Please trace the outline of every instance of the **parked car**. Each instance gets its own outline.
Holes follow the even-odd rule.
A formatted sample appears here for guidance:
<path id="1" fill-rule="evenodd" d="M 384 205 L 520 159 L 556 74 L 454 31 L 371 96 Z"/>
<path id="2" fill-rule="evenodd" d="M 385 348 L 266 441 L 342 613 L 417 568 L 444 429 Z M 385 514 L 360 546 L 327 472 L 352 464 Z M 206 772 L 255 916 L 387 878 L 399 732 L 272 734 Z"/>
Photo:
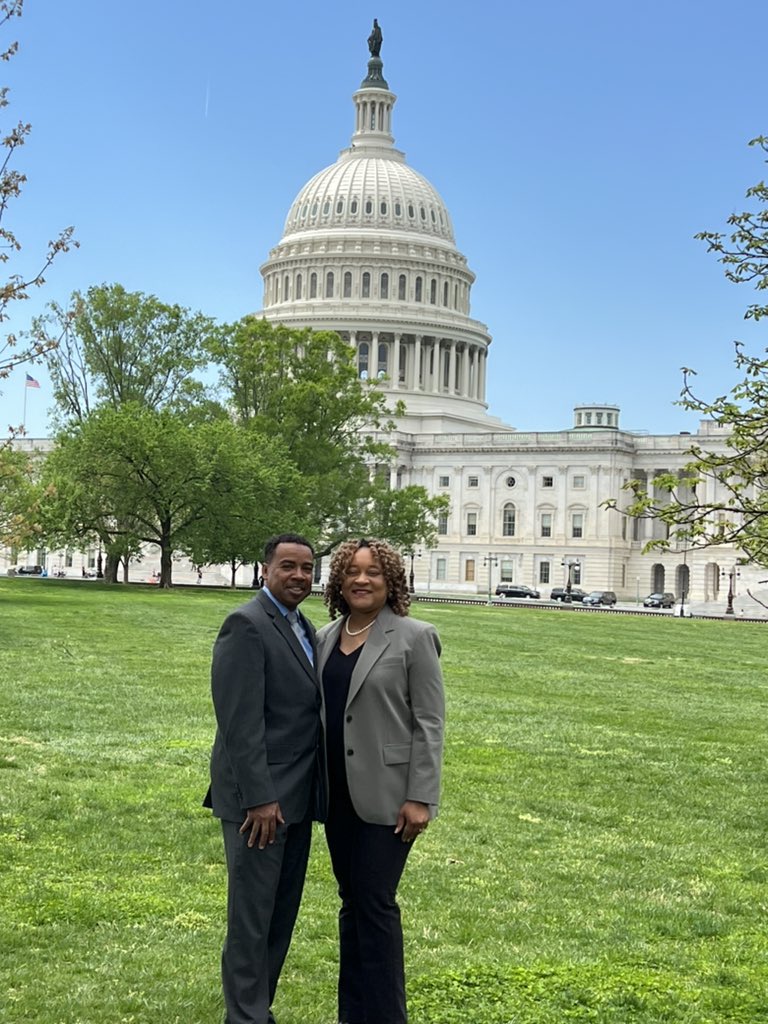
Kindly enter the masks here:
<path id="1" fill-rule="evenodd" d="M 557 587 L 552 589 L 550 596 L 550 600 L 561 601 L 565 601 L 567 590 L 565 587 Z M 578 587 L 572 586 L 570 592 L 571 602 L 582 602 L 587 592 Z"/>
<path id="2" fill-rule="evenodd" d="M 539 599 L 541 595 L 539 591 L 524 585 L 509 583 L 500 583 L 495 590 L 496 596 L 507 598 L 520 598 Z"/>
<path id="3" fill-rule="evenodd" d="M 583 605 L 600 606 L 612 606 L 616 604 L 617 598 L 615 592 L 604 590 L 595 590 L 584 596 L 583 601 Z"/>
<path id="4" fill-rule="evenodd" d="M 39 565 L 27 565 L 17 567 L 17 573 L 20 575 L 43 575 L 43 567 Z"/>
<path id="5" fill-rule="evenodd" d="M 654 608 L 672 608 L 675 603 L 675 596 L 673 593 L 665 592 L 664 593 L 656 592 L 647 596 L 643 602 L 643 607 Z"/>

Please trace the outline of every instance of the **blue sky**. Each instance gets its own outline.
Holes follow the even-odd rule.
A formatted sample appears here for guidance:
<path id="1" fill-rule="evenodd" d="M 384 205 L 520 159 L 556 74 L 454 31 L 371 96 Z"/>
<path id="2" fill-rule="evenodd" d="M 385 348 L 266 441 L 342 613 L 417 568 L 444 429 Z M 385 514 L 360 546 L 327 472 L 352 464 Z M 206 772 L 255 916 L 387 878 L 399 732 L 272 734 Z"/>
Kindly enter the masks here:
<path id="1" fill-rule="evenodd" d="M 488 392 L 490 411 L 521 430 L 567 429 L 578 402 L 609 401 L 622 407 L 622 426 L 654 433 L 696 429 L 696 418 L 676 407 L 682 365 L 695 367 L 703 395 L 719 394 L 736 381 L 731 341 L 740 337 L 754 353 L 765 349 L 765 329 L 742 320 L 754 293 L 726 282 L 716 261 L 693 236 L 699 229 L 721 230 L 729 213 L 745 208 L 744 191 L 765 175 L 765 165 L 747 140 L 768 131 L 764 70 L 755 45 L 767 26 L 764 0 L 671 0 L 522 3 L 391 2 L 385 7 L 338 0 L 332 4 L 136 0 L 130 5 L 95 0 L 27 1 L 25 13 L 5 34 L 20 41 L 20 54 L 1 71 L 11 90 L 2 128 L 23 118 L 34 130 L 15 164 L 30 180 L 6 218 L 25 248 L 11 269 L 32 270 L 50 237 L 72 223 L 82 247 L 57 261 L 43 290 L 16 310 L 12 327 L 20 330 L 46 302 L 102 282 L 116 282 L 230 321 L 261 307 L 260 265 L 281 236 L 285 216 L 299 188 L 347 146 L 354 126 L 351 96 L 366 72 L 368 34 L 374 15 L 382 23 L 385 76 L 398 98 L 393 121 L 396 144 L 441 193 L 451 213 L 458 246 L 477 275 L 471 311 L 493 334 Z M 27 392 L 27 430 L 33 437 L 46 435 L 50 392 L 44 367 L 32 367 L 42 389 Z M 0 426 L 22 421 L 24 369 L 2 384 Z"/>

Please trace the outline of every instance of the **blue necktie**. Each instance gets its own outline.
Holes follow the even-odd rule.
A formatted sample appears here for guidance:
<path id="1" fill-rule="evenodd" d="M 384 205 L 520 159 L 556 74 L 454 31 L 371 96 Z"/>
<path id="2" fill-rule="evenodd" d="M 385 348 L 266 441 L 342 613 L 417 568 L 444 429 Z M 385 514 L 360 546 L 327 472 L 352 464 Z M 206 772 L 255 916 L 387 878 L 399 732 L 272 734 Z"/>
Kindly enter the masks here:
<path id="1" fill-rule="evenodd" d="M 286 617 L 290 624 L 292 630 L 298 639 L 307 658 L 310 664 L 313 664 L 313 654 L 311 645 L 302 626 L 297 610 L 293 610 L 288 612 Z"/>

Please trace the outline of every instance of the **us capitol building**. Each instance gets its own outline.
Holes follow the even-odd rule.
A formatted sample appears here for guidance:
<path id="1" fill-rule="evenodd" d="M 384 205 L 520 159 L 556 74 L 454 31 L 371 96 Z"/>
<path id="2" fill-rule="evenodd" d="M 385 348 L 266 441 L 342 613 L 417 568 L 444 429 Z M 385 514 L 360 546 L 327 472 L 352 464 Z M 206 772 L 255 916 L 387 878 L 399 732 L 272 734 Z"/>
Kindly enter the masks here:
<path id="1" fill-rule="evenodd" d="M 336 331 L 355 349 L 359 376 L 377 378 L 388 399 L 403 402 L 406 410 L 390 440 L 398 454 L 391 470 L 391 487 L 417 484 L 450 498 L 451 512 L 439 522 L 437 548 L 416 554 L 414 568 L 417 591 L 486 593 L 501 580 L 527 584 L 548 596 L 551 586 L 564 585 L 570 564 L 572 582 L 588 589 L 610 589 L 626 600 L 664 589 L 694 601 L 723 601 L 722 578 L 733 569 L 736 555 L 732 548 L 641 554 L 647 540 L 665 535 L 663 523 L 632 520 L 600 507 L 610 497 L 630 503 L 621 485 L 633 478 L 651 483 L 659 473 L 683 470 L 691 443 L 722 445 L 722 430 L 714 422 L 702 421 L 697 435 L 655 436 L 622 431 L 618 406 L 589 404 L 575 406 L 571 430 L 523 433 L 488 415 L 485 397 L 492 343 L 487 326 L 471 316 L 471 290 L 475 277 L 456 244 L 449 212 L 435 187 L 406 163 L 404 153 L 395 148 L 392 127 L 396 99 L 384 77 L 379 38 L 371 36 L 367 75 L 354 95 L 354 128 L 350 146 L 303 187 L 288 211 L 283 236 L 261 268 L 264 282 L 263 316 L 274 323 Z"/>
<path id="2" fill-rule="evenodd" d="M 734 581 L 737 553 L 732 547 L 641 553 L 648 540 L 665 536 L 663 523 L 633 520 L 601 507 L 608 498 L 630 503 L 621 485 L 634 478 L 651 485 L 657 474 L 683 471 L 692 441 L 706 448 L 723 446 L 723 430 L 711 421 L 701 421 L 697 434 L 652 435 L 621 430 L 619 406 L 600 404 L 576 405 L 571 429 L 551 432 L 520 432 L 488 414 L 485 397 L 492 338 L 485 324 L 471 317 L 471 290 L 475 277 L 455 241 L 450 214 L 435 187 L 408 164 L 393 142 L 393 115 L 396 99 L 384 77 L 378 25 L 369 38 L 368 72 L 354 96 L 354 129 L 349 147 L 302 188 L 288 210 L 283 235 L 261 268 L 264 284 L 263 309 L 255 315 L 290 327 L 337 331 L 354 349 L 360 377 L 376 379 L 387 398 L 406 407 L 387 439 L 397 452 L 390 470 L 392 488 L 415 484 L 450 498 L 450 512 L 439 521 L 437 547 L 415 551 L 412 565 L 417 592 L 487 594 L 503 581 L 527 584 L 548 597 L 551 587 L 565 585 L 569 571 L 574 586 L 615 591 L 620 600 L 635 601 L 653 591 L 669 591 L 692 602 L 725 602 L 729 573 Z M 738 605 L 748 614 L 759 608 L 745 592 L 766 570 L 740 566 Z M 185 560 L 173 570 L 181 582 L 193 576 Z M 243 567 L 237 581 L 249 584 L 253 570 Z M 154 553 L 147 551 L 143 566 L 153 566 Z M 701 484 L 698 495 L 706 502 L 708 484 Z M 206 582 L 214 582 L 217 570 L 206 570 Z M 92 551 L 83 564 L 94 565 Z"/>

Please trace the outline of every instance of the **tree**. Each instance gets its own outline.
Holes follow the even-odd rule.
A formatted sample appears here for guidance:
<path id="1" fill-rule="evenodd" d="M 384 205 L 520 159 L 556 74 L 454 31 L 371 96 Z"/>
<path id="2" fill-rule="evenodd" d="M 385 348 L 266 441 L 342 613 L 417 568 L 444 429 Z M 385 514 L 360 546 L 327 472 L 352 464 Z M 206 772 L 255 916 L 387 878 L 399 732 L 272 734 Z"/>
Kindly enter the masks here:
<path id="1" fill-rule="evenodd" d="M 393 453 L 389 445 L 374 440 L 373 431 L 387 432 L 394 426 L 384 397 L 372 382 L 359 379 L 352 349 L 334 333 L 292 329 L 250 316 L 222 330 L 208 345 L 213 359 L 221 368 L 221 382 L 226 399 L 238 421 L 260 437 L 281 439 L 311 496 L 306 509 L 306 531 L 317 541 L 319 554 L 324 554 L 350 533 L 350 522 L 371 499 L 370 465 L 375 462 L 389 461 Z"/>
<path id="2" fill-rule="evenodd" d="M 7 264 L 20 252 L 22 247 L 14 232 L 7 225 L 7 214 L 11 201 L 19 197 L 27 176 L 13 168 L 12 163 L 18 149 L 23 146 L 31 130 L 31 125 L 20 121 L 5 134 L 0 143 L 0 241 L 0 262 Z M 73 227 L 68 227 L 49 243 L 47 251 L 41 260 L 37 270 L 11 273 L 0 286 L 0 324 L 8 323 L 11 304 L 28 298 L 33 288 L 41 287 L 45 282 L 45 275 L 57 256 L 78 244 L 73 237 Z M 0 380 L 6 378 L 16 366 L 38 359 L 58 342 L 56 338 L 34 339 L 20 345 L 16 333 L 9 333 L 0 339 Z M 0 5 L 0 27 L 23 13 L 23 0 L 1 0 Z M 16 54 L 19 45 L 14 41 L 0 56 L 0 60 L 7 62 Z M 8 106 L 8 87 L 0 87 L 0 110 Z"/>
<path id="3" fill-rule="evenodd" d="M 84 420 L 97 406 L 106 405 L 116 408 L 131 403 L 152 409 L 183 406 L 200 400 L 203 393 L 202 385 L 193 377 L 206 363 L 206 342 L 214 332 L 213 321 L 204 315 L 140 292 L 128 292 L 119 284 L 103 285 L 90 287 L 85 295 L 75 291 L 67 310 L 52 302 L 46 315 L 35 320 L 35 331 L 42 343 L 56 336 L 60 342 L 45 355 L 62 423 Z"/>
<path id="4" fill-rule="evenodd" d="M 659 519 L 668 526 L 668 538 L 651 541 L 648 548 L 667 548 L 675 540 L 697 547 L 725 544 L 736 545 L 749 560 L 768 566 L 768 359 L 749 356 L 736 341 L 735 365 L 744 378 L 726 394 L 708 401 L 697 396 L 692 387 L 693 370 L 685 368 L 680 405 L 715 421 L 724 431 L 724 448 L 709 451 L 697 443 L 690 448 L 691 461 L 681 475 L 661 475 L 654 480 L 653 495 L 637 480 L 627 485 L 634 498 L 626 512 L 635 517 Z M 709 252 L 717 253 L 727 278 L 735 283 L 750 283 L 759 291 L 768 290 L 768 187 L 763 181 L 747 190 L 747 198 L 758 201 L 758 208 L 729 216 L 730 234 L 703 232 L 696 236 L 707 243 Z M 750 304 L 744 318 L 758 321 L 768 314 L 768 304 Z M 749 143 L 768 154 L 768 137 L 758 137 Z"/>
<path id="5" fill-rule="evenodd" d="M 450 500 L 447 495 L 430 496 L 424 486 L 412 485 L 393 490 L 384 477 L 377 477 L 369 502 L 362 518 L 360 536 L 373 536 L 385 540 L 408 555 L 421 545 L 429 549 L 435 546 L 437 541 L 437 522 L 441 513 L 447 513 L 450 508 Z"/>
<path id="6" fill-rule="evenodd" d="M 159 549 L 161 565 L 160 587 L 172 585 L 172 554 L 177 551 L 199 551 L 202 524 L 207 523 L 209 536 L 227 502 L 245 513 L 245 504 L 236 502 L 243 483 L 258 490 L 262 504 L 264 494 L 279 492 L 275 480 L 282 471 L 285 488 L 296 483 L 280 465 L 273 450 L 249 451 L 247 460 L 237 438 L 237 427 L 225 418 L 199 422 L 171 409 L 151 410 L 135 402 L 118 407 L 102 406 L 64 432 L 43 466 L 44 521 L 59 538 L 78 540 L 108 536 L 112 558 L 148 544 Z M 257 520 L 254 532 L 263 525 Z"/>
<path id="7" fill-rule="evenodd" d="M 31 543 L 35 536 L 33 524 L 36 492 L 34 486 L 32 457 L 24 452 L 7 445 L 0 445 L 0 543 L 14 547 L 18 547 Z"/>

